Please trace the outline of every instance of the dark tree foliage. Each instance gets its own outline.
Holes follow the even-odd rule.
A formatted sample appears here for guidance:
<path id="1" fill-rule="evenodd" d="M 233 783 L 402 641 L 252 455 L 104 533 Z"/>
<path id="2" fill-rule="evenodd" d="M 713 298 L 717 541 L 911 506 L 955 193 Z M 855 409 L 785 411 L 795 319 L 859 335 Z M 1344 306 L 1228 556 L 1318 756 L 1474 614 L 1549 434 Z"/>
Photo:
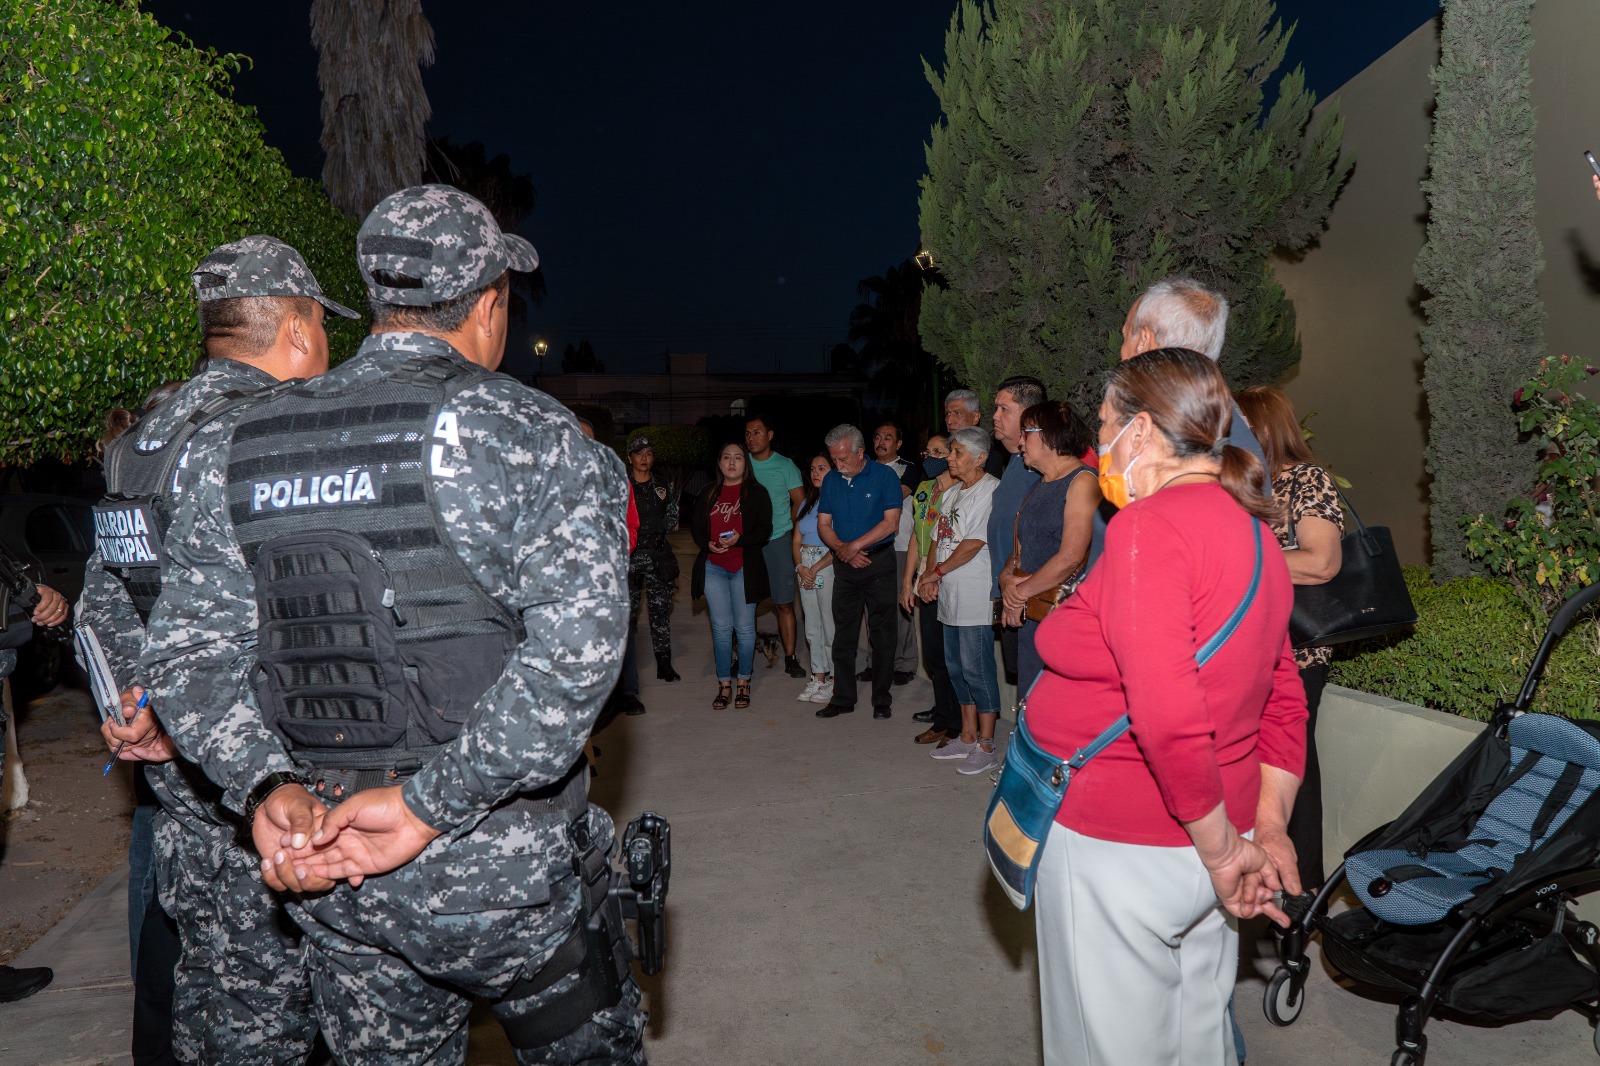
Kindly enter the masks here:
<path id="1" fill-rule="evenodd" d="M 421 181 L 453 185 L 474 196 L 486 205 L 504 232 L 519 232 L 535 208 L 537 197 L 531 174 L 514 172 L 509 156 L 505 152 L 490 158 L 482 142 L 459 145 L 441 136 L 428 141 Z M 529 274 L 511 273 L 510 321 L 515 332 L 525 325 L 530 308 L 541 307 L 548 292 L 542 267 Z"/>
<path id="2" fill-rule="evenodd" d="M 917 423 L 923 429 L 935 406 L 940 383 L 937 362 L 921 342 L 919 319 L 925 288 L 941 283 L 937 272 L 925 270 L 910 258 L 878 275 L 864 279 L 858 284 L 858 303 L 851 313 L 848 336 L 858 354 L 858 364 L 868 375 L 867 407 L 877 414 Z"/>
<path id="3" fill-rule="evenodd" d="M 1535 221 L 1534 116 L 1529 65 L 1531 0 L 1445 0 L 1441 36 L 1441 61 L 1432 74 L 1436 97 L 1429 177 L 1424 184 L 1429 204 L 1428 239 L 1416 263 L 1416 278 L 1424 290 L 1423 380 L 1429 407 L 1428 470 L 1433 571 L 1443 581 L 1471 573 L 1462 521 L 1526 493 L 1534 480 L 1534 447 L 1519 440 L 1518 413 L 1511 407 L 1516 386 L 1534 375 L 1544 353 L 1544 311 L 1537 286 L 1544 259 Z"/>
<path id="4" fill-rule="evenodd" d="M 570 343 L 566 345 L 562 356 L 561 365 L 562 373 L 605 373 L 604 363 L 597 358 L 592 345 L 588 340 L 582 340 L 575 346 Z"/>
<path id="5" fill-rule="evenodd" d="M 1311 128 L 1313 99 L 1298 69 L 1278 80 L 1276 104 L 1263 115 L 1263 94 L 1281 62 L 1288 37 L 1267 0 L 964 0 L 951 20 L 942 70 L 926 69 L 944 111 L 927 147 L 920 211 L 922 237 L 948 285 L 923 299 L 922 340 L 959 377 L 984 392 L 1009 373 L 1034 373 L 1056 394 L 1091 408 L 1101 372 L 1114 361 L 1123 315 L 1142 288 L 1168 274 L 1187 273 L 1223 292 L 1234 306 L 1223 368 L 1238 386 L 1273 379 L 1299 359 L 1292 307 L 1267 266 L 1276 249 L 1301 250 L 1319 234 L 1349 165 L 1338 160 L 1342 125 L 1333 107 Z"/>

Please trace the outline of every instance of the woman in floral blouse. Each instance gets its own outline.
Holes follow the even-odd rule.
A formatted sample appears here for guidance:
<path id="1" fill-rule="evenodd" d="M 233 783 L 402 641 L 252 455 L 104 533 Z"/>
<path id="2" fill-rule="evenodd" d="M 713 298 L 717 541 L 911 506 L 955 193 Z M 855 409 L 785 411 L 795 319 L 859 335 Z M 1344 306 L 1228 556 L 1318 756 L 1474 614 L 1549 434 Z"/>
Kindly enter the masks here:
<path id="1" fill-rule="evenodd" d="M 1339 498 L 1330 472 L 1315 457 L 1306 442 L 1290 398 L 1279 388 L 1257 385 L 1234 397 L 1264 451 L 1272 476 L 1273 498 L 1286 506 L 1286 517 L 1272 527 L 1285 552 L 1293 584 L 1299 585 L 1325 584 L 1339 572 L 1344 524 Z M 1332 651 L 1331 647 L 1296 649 L 1295 654 L 1308 704 L 1306 769 L 1287 832 L 1297 851 L 1302 886 L 1312 892 L 1325 881 L 1322 847 L 1323 811 L 1315 733 L 1320 696 L 1325 685 Z"/>

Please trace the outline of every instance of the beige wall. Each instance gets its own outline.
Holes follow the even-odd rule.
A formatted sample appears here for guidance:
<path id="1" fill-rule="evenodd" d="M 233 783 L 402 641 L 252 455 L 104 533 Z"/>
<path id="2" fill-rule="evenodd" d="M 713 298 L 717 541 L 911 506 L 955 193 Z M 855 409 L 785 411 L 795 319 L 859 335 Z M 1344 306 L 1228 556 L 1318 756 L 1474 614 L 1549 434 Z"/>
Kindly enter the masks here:
<path id="1" fill-rule="evenodd" d="M 1426 487 L 1423 464 L 1426 413 L 1421 387 L 1420 314 L 1412 264 L 1423 243 L 1426 204 L 1419 187 L 1426 172 L 1432 90 L 1428 75 L 1438 56 L 1437 23 L 1431 20 L 1334 94 L 1345 116 L 1345 145 L 1357 163 L 1320 243 L 1298 262 L 1279 262 L 1277 275 L 1296 305 L 1304 359 L 1285 384 L 1301 415 L 1315 411 L 1313 448 L 1355 486 L 1352 496 L 1365 521 L 1392 526 L 1401 555 L 1407 562 L 1425 562 L 1427 547 Z M 1600 5 L 1588 0 L 1543 0 L 1534 7 L 1534 94 L 1538 123 L 1536 163 L 1538 221 L 1547 263 L 1540 287 L 1548 315 L 1547 348 L 1600 360 L 1600 347 L 1587 341 L 1600 322 L 1600 303 L 1579 267 L 1575 247 L 1586 249 L 1600 271 L 1600 204 L 1596 204 L 1581 151 L 1600 145 Z"/>

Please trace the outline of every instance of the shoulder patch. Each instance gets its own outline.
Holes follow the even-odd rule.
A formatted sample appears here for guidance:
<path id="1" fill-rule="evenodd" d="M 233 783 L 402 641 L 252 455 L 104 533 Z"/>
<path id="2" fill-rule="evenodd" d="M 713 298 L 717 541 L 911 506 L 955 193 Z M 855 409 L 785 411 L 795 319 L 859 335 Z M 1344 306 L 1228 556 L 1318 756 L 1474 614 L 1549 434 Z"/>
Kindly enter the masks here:
<path id="1" fill-rule="evenodd" d="M 93 511 L 96 544 L 104 565 L 116 567 L 139 567 L 160 566 L 163 562 L 160 539 L 156 534 L 149 498 L 123 502 L 98 504 Z"/>

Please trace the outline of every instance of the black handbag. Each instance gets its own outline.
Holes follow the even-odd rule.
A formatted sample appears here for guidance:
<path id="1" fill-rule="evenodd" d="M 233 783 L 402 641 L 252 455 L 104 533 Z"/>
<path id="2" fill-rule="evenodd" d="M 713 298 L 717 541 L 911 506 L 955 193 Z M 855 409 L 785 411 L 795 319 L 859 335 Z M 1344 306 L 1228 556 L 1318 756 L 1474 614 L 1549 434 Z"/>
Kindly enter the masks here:
<path id="1" fill-rule="evenodd" d="M 1342 564 L 1338 573 L 1323 585 L 1294 585 L 1295 600 L 1290 622 L 1291 642 L 1295 648 L 1321 647 L 1373 637 L 1415 624 L 1419 620 L 1405 583 L 1388 527 L 1366 527 L 1341 491 L 1338 496 L 1356 524 L 1356 531 L 1345 534 L 1341 541 Z M 1298 549 L 1291 491 L 1287 549 Z"/>

